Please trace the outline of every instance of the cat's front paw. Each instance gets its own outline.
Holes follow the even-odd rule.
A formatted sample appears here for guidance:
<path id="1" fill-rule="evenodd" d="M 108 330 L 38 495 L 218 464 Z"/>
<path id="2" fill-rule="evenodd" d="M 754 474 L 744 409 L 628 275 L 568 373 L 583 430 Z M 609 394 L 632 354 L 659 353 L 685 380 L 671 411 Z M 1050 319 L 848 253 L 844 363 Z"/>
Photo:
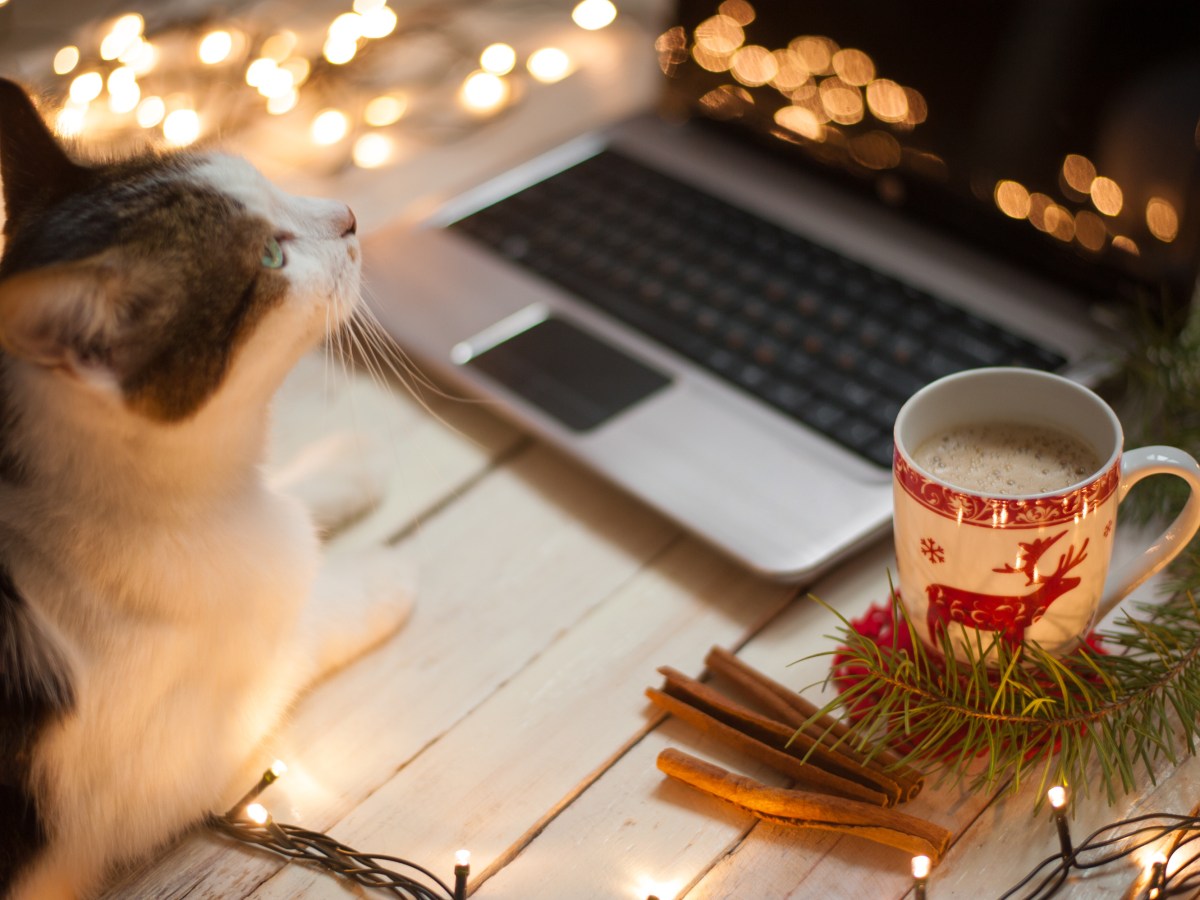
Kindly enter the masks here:
<path id="1" fill-rule="evenodd" d="M 409 619 L 414 603 L 416 578 L 413 565 L 401 552 L 391 547 L 379 546 L 366 549 L 333 551 L 326 558 L 315 586 L 306 626 L 312 649 L 310 659 L 315 665 L 313 677 L 318 678 L 346 665 L 396 633 Z"/>
<path id="2" fill-rule="evenodd" d="M 322 535 L 331 535 L 370 513 L 381 502 L 388 481 L 390 462 L 372 437 L 361 432 L 340 431 L 315 439 L 302 447 L 285 463 L 273 469 L 268 477 L 272 488 L 301 500 Z"/>

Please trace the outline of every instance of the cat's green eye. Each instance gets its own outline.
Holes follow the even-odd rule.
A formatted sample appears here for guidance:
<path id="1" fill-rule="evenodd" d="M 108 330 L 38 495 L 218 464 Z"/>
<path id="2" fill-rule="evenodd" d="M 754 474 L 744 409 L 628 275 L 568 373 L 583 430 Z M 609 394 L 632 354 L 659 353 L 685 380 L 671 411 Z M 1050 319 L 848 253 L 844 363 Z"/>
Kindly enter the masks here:
<path id="1" fill-rule="evenodd" d="M 272 237 L 266 243 L 263 249 L 261 260 L 263 266 L 270 269 L 277 269 L 283 267 L 285 260 L 283 250 L 279 242 L 276 238 Z"/>

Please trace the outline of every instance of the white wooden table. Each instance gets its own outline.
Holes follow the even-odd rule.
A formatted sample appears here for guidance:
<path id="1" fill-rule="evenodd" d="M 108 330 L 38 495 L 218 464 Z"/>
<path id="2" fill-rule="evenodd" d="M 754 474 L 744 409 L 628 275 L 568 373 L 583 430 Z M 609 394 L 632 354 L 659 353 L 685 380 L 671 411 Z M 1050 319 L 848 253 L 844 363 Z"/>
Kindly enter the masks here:
<path id="1" fill-rule="evenodd" d="M 450 880 L 456 849 L 472 851 L 471 893 L 482 900 L 845 897 L 903 897 L 911 888 L 906 855 L 859 839 L 769 825 L 664 778 L 654 767 L 658 751 L 671 745 L 770 782 L 778 777 L 658 713 L 642 695 L 664 664 L 698 675 L 709 647 L 721 644 L 784 684 L 800 688 L 824 677 L 826 660 L 801 658 L 833 647 L 834 616 L 796 590 L 760 580 L 544 444 L 522 434 L 480 405 L 424 396 L 429 412 L 398 385 L 378 386 L 361 374 L 327 376 L 323 361 L 313 357 L 287 383 L 279 400 L 276 454 L 283 460 L 331 434 L 366 433 L 376 444 L 363 463 L 364 491 L 349 523 L 329 539 L 331 555 L 364 546 L 409 557 L 420 574 L 415 612 L 402 632 L 304 697 L 270 750 L 289 764 L 289 773 L 261 797 L 277 819 L 324 831 L 361 850 L 412 858 Z M 614 72 L 576 75 L 462 145 L 418 157 L 389 172 L 352 172 L 305 187 L 352 201 L 368 231 L 426 195 L 456 187 L 584 125 L 583 116 L 602 121 L 644 101 L 652 88 L 652 65 L 614 30 L 613 59 L 633 58 L 620 96 L 607 91 Z M 930 879 L 931 898 L 997 896 L 1058 846 L 1048 813 L 1034 814 L 1031 786 L 1000 799 L 931 787 L 902 809 L 954 830 L 957 842 Z M 109 898 L 271 898 L 371 896 L 322 872 L 233 844 L 209 832 L 198 830 L 111 889 Z M 1098 799 L 1077 811 L 1072 829 L 1080 835 L 1135 810 L 1188 811 L 1199 797 L 1200 763 L 1189 760 L 1113 809 Z M 850 617 L 884 597 L 891 550 L 884 542 L 811 587 L 812 593 Z M 1067 887 L 1063 897 L 1122 896 L 1140 873 L 1132 861 Z M 247 786 L 272 759 L 266 754 L 247 769 Z"/>

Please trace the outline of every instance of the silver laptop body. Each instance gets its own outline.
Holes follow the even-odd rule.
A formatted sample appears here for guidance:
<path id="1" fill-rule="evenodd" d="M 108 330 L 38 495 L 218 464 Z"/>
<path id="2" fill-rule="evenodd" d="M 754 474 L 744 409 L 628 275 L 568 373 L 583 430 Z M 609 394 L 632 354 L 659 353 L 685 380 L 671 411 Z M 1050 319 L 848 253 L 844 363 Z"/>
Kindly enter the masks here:
<path id="1" fill-rule="evenodd" d="M 888 531 L 891 523 L 890 471 L 849 451 L 591 305 L 446 226 L 610 147 L 877 269 L 965 307 L 1064 356 L 1064 374 L 1086 381 L 1113 361 L 1111 334 L 1103 323 L 1111 308 L 1097 297 L 1075 295 L 1035 275 L 826 182 L 778 158 L 693 124 L 670 124 L 651 113 L 602 132 L 582 136 L 448 202 L 420 222 L 400 221 L 369 236 L 364 251 L 369 292 L 383 326 L 422 363 L 564 450 L 749 567 L 771 578 L 801 583 Z M 551 320 L 595 340 L 619 358 L 663 376 L 665 383 L 586 429 L 571 428 L 524 392 L 512 390 L 476 363 L 489 352 Z"/>

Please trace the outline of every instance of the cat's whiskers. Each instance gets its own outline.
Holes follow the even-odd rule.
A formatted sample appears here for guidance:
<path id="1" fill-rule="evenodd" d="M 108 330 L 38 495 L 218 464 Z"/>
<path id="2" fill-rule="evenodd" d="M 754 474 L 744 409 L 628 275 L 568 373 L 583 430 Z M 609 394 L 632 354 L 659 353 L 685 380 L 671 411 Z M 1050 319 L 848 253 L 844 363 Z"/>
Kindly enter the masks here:
<path id="1" fill-rule="evenodd" d="M 478 400 L 448 391 L 429 378 L 398 344 L 387 333 L 368 302 L 361 302 L 345 329 L 355 360 L 360 363 L 374 382 L 385 390 L 394 390 L 398 381 L 421 409 L 441 424 L 457 434 L 462 435 L 462 431 L 450 423 L 430 405 L 425 396 L 426 392 L 440 399 L 457 403 L 478 404 Z"/>

